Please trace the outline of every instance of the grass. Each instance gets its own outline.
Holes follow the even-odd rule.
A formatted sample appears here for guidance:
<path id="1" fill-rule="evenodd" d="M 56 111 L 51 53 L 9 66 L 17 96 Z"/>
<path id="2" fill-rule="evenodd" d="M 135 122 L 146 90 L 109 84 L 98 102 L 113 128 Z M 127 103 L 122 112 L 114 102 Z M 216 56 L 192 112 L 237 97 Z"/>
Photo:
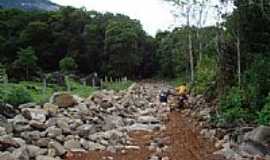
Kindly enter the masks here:
<path id="1" fill-rule="evenodd" d="M 104 83 L 104 88 L 109 90 L 120 91 L 126 89 L 130 86 L 132 85 L 133 81 L 125 81 L 121 82 L 110 82 Z"/>
<path id="2" fill-rule="evenodd" d="M 16 89 L 17 88 L 18 88 L 22 89 L 25 94 L 30 95 L 32 101 L 37 103 L 40 104 L 47 102 L 54 92 L 65 91 L 66 91 L 66 87 L 62 87 L 55 84 L 48 84 L 45 90 L 44 87 L 43 83 L 39 82 L 21 81 L 23 82 L 17 83 L 0 84 L 0 103 L 1 101 L 8 102 L 12 102 L 17 105 L 17 103 L 22 102 L 29 102 L 29 97 L 28 99 L 24 101 L 24 96 L 21 96 Z M 81 97 L 86 98 L 91 95 L 94 91 L 97 91 L 97 88 L 86 86 L 74 81 L 70 81 L 68 82 L 69 84 L 70 92 L 73 94 L 79 95 Z M 131 81 L 126 81 L 122 82 L 108 82 L 103 85 L 105 89 L 118 91 L 126 89 L 134 82 Z M 19 94 L 19 96 L 17 96 L 19 100 L 15 99 L 14 100 L 12 94 Z M 7 96 L 7 95 L 11 95 L 12 96 Z M 20 101 L 19 102 L 15 102 L 16 101 Z"/>

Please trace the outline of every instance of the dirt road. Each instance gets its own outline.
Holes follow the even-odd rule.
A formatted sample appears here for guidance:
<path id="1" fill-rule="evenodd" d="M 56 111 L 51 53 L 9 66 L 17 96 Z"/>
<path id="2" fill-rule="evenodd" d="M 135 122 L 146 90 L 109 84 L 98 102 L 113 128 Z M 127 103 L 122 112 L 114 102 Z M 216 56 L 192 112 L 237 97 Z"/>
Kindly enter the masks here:
<path id="1" fill-rule="evenodd" d="M 151 132 L 141 131 L 134 131 L 129 134 L 131 138 L 132 144 L 137 147 L 131 148 L 120 149 L 115 152 L 101 151 L 96 151 L 90 152 L 86 154 L 82 153 L 68 153 L 66 160 L 109 160 L 223 160 L 223 158 L 221 157 L 211 155 L 215 150 L 214 146 L 210 141 L 200 137 L 199 132 L 194 129 L 187 118 L 182 116 L 180 112 L 166 112 L 167 118 L 164 118 L 163 122 L 166 127 L 160 130 Z M 157 95 L 160 88 L 162 84 L 157 83 L 153 84 L 147 83 L 138 84 L 143 88 L 143 92 L 134 92 L 138 97 L 147 95 L 152 98 L 148 99 L 153 103 L 157 103 Z M 157 107 L 161 107 L 159 104 Z"/>

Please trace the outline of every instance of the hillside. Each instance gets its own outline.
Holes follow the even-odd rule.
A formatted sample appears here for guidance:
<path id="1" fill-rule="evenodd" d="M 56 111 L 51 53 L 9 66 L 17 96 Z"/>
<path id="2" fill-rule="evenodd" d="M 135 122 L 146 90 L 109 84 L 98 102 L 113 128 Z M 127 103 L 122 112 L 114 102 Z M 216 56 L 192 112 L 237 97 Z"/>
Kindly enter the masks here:
<path id="1" fill-rule="evenodd" d="M 48 0 L 1 0 L 0 2 L 0 6 L 3 8 L 16 8 L 26 10 L 38 10 L 53 11 L 57 10 L 59 7 L 60 6 Z"/>

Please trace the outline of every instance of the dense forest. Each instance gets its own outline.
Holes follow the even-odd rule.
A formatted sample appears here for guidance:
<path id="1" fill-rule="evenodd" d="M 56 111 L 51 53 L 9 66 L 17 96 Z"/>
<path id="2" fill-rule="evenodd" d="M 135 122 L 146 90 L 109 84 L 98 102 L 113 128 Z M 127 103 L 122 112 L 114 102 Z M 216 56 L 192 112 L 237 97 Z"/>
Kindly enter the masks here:
<path id="1" fill-rule="evenodd" d="M 189 24 L 176 28 L 172 31 L 166 31 L 158 32 L 156 37 L 149 36 L 143 29 L 139 21 L 120 14 L 102 13 L 69 7 L 64 7 L 57 11 L 50 12 L 34 11 L 29 12 L 13 9 L 0 9 L 0 62 L 10 80 L 37 80 L 45 74 L 58 71 L 62 71 L 66 73 L 72 73 L 83 76 L 96 72 L 103 78 L 108 76 L 114 78 L 127 77 L 131 79 L 151 78 L 176 79 L 189 84 L 193 94 L 203 94 L 211 100 L 218 99 L 219 108 L 213 120 L 217 123 L 230 122 L 241 123 L 249 121 L 261 123 L 270 123 L 270 98 L 269 94 L 270 86 L 270 56 L 269 51 L 270 35 L 270 6 L 267 0 L 255 0 L 251 2 L 244 0 L 235 0 L 233 13 L 221 15 L 224 20 L 215 26 L 204 27 Z"/>
<path id="2" fill-rule="evenodd" d="M 58 11 L 54 12 L 42 12 L 38 11 L 28 12 L 12 9 L 1 9 L 1 62 L 4 65 L 8 64 L 7 71 L 10 78 L 30 78 L 29 76 L 37 76 L 43 73 L 52 72 L 63 68 L 76 71 L 80 74 L 89 74 L 94 72 L 114 77 L 126 76 L 133 78 L 140 76 L 149 76 L 149 73 L 141 71 L 146 70 L 151 71 L 153 66 L 151 63 L 155 48 L 154 39 L 146 34 L 143 30 L 139 21 L 130 19 L 129 17 L 119 14 L 115 15 L 108 13 L 103 14 L 93 11 L 87 11 L 84 9 L 77 9 L 70 7 L 65 7 Z M 29 75 L 20 75 L 17 73 L 29 73 Z M 73 65 L 70 66 L 70 61 L 74 61 Z M 63 65 L 67 62 L 69 65 Z"/>

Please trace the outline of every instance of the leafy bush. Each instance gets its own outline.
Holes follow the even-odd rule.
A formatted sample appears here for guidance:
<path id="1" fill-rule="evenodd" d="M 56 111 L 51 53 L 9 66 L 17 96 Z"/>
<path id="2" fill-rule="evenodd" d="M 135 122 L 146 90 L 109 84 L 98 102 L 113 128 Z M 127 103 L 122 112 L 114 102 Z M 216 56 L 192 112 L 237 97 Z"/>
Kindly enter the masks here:
<path id="1" fill-rule="evenodd" d="M 195 84 L 192 89 L 195 94 L 203 94 L 210 86 L 215 79 L 216 73 L 217 64 L 215 58 L 210 57 L 208 56 L 204 56 L 202 59 L 201 63 L 196 67 L 196 80 Z"/>
<path id="2" fill-rule="evenodd" d="M 225 95 L 222 97 L 221 97 L 219 106 L 220 112 L 220 118 L 224 120 L 224 122 L 231 123 L 235 122 L 237 123 L 251 120 L 253 117 L 252 113 L 251 113 L 245 105 L 245 95 L 243 90 L 238 87 L 232 87 L 231 89 L 227 91 Z"/>
<path id="3" fill-rule="evenodd" d="M 59 63 L 60 69 L 65 72 L 74 70 L 75 69 L 78 67 L 75 61 L 72 57 L 66 57 L 62 59 Z"/>
<path id="4" fill-rule="evenodd" d="M 2 85 L 1 88 L 2 92 L 0 93 L 0 97 L 2 102 L 11 104 L 17 106 L 24 103 L 32 102 L 33 100 L 33 99 L 29 91 L 24 87 L 19 85 L 15 87 L 16 86 L 9 87 L 11 86 L 6 85 Z"/>
<path id="5" fill-rule="evenodd" d="M 269 125 L 270 123 L 270 95 L 269 95 L 266 100 L 266 102 L 263 108 L 259 113 L 258 111 L 258 115 L 257 122 L 262 125 Z"/>

